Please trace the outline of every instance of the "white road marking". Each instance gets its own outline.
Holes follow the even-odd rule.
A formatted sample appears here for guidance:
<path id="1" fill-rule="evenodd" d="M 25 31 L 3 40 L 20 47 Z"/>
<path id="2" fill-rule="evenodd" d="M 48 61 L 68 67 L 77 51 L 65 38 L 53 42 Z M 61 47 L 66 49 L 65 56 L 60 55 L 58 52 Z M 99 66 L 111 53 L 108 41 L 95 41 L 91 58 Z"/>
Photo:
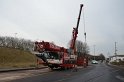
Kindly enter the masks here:
<path id="1" fill-rule="evenodd" d="M 21 76 L 10 76 L 8 77 L 0 78 L 0 80 L 13 80 L 19 78 Z"/>
<path id="2" fill-rule="evenodd" d="M 118 75 L 118 76 L 115 77 L 119 79 L 122 81 L 124 81 L 124 77 Z"/>
<path id="3" fill-rule="evenodd" d="M 23 73 L 19 74 L 15 75 L 17 74 L 6 74 L 0 77 L 0 81 L 7 81 L 11 80 L 20 79 L 28 76 L 30 74 L 26 74 Z"/>
<path id="4" fill-rule="evenodd" d="M 0 82 L 3 82 L 13 80 L 20 79 L 28 77 L 36 76 L 40 74 L 40 75 L 43 74 L 50 72 L 48 69 L 49 68 L 45 69 L 33 70 L 29 70 L 17 72 L 10 72 L 4 73 L 0 73 Z"/>

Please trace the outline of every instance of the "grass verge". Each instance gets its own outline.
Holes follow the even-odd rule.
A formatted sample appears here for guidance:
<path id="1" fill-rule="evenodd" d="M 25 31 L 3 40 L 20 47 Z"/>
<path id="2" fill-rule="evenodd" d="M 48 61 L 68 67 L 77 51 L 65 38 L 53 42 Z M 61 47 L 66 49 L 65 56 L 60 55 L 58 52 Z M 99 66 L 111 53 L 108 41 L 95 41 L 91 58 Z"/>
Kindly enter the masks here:
<path id="1" fill-rule="evenodd" d="M 32 54 L 29 52 L 17 49 L 10 48 L 0 47 L 0 68 L 20 68 L 31 67 L 35 67 L 36 65 L 36 57 Z"/>
<path id="2" fill-rule="evenodd" d="M 117 62 L 111 62 L 111 64 L 120 66 L 124 66 L 124 61 L 121 61 Z"/>

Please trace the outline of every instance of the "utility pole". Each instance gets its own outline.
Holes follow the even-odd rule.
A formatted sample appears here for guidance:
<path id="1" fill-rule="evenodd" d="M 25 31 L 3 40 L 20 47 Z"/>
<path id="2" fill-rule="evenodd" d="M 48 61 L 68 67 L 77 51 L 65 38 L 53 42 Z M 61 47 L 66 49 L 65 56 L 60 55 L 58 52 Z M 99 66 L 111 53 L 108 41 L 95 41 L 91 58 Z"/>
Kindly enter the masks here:
<path id="1" fill-rule="evenodd" d="M 117 62 L 117 47 L 116 46 L 117 42 L 115 42 L 115 56 Z"/>
<path id="2" fill-rule="evenodd" d="M 94 47 L 94 61 L 95 59 L 95 46 L 97 45 L 93 45 Z"/>
<path id="3" fill-rule="evenodd" d="M 15 39 L 17 35 L 17 33 L 13 33 L 15 34 Z"/>

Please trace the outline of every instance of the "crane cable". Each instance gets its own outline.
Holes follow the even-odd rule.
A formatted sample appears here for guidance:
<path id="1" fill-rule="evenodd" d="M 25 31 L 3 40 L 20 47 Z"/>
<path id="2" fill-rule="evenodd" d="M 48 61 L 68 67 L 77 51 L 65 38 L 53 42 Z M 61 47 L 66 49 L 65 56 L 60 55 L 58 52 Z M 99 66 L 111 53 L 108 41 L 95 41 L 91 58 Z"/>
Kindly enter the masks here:
<path id="1" fill-rule="evenodd" d="M 86 44 L 86 36 L 85 25 L 85 20 L 84 11 L 84 7 L 83 10 L 83 16 L 84 26 L 84 30 L 85 42 Z"/>
<path id="2" fill-rule="evenodd" d="M 85 21 L 84 10 L 84 6 L 83 9 L 83 15 L 84 27 L 84 32 L 85 40 L 84 45 L 85 49 L 84 56 L 85 58 L 87 53 L 86 52 L 86 46 L 87 48 L 86 44 L 87 46 L 86 37 L 86 32 L 85 25 Z"/>

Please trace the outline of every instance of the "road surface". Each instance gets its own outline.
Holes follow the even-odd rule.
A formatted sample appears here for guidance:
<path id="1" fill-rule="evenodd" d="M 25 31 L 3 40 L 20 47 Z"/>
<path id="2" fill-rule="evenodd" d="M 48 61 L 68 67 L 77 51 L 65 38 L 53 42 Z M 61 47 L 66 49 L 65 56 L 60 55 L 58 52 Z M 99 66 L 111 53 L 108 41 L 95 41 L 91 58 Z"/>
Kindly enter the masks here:
<path id="1" fill-rule="evenodd" d="M 49 71 L 47 70 L 49 69 L 43 70 L 47 72 L 43 73 L 39 73 L 42 71 L 38 71 L 40 72 L 30 74 L 26 73 L 27 74 L 28 74 L 27 76 L 23 77 L 21 77 L 17 79 L 11 80 L 13 79 L 8 80 L 8 82 L 124 82 L 124 69 L 120 69 L 114 68 L 111 67 L 106 65 L 107 64 L 101 63 L 103 64 L 94 64 L 87 67 L 89 68 L 81 68 L 83 67 L 78 68 L 78 70 L 79 71 L 75 72 L 72 70 L 61 70 Z M 0 81 L 3 82 L 5 81 Z"/>

